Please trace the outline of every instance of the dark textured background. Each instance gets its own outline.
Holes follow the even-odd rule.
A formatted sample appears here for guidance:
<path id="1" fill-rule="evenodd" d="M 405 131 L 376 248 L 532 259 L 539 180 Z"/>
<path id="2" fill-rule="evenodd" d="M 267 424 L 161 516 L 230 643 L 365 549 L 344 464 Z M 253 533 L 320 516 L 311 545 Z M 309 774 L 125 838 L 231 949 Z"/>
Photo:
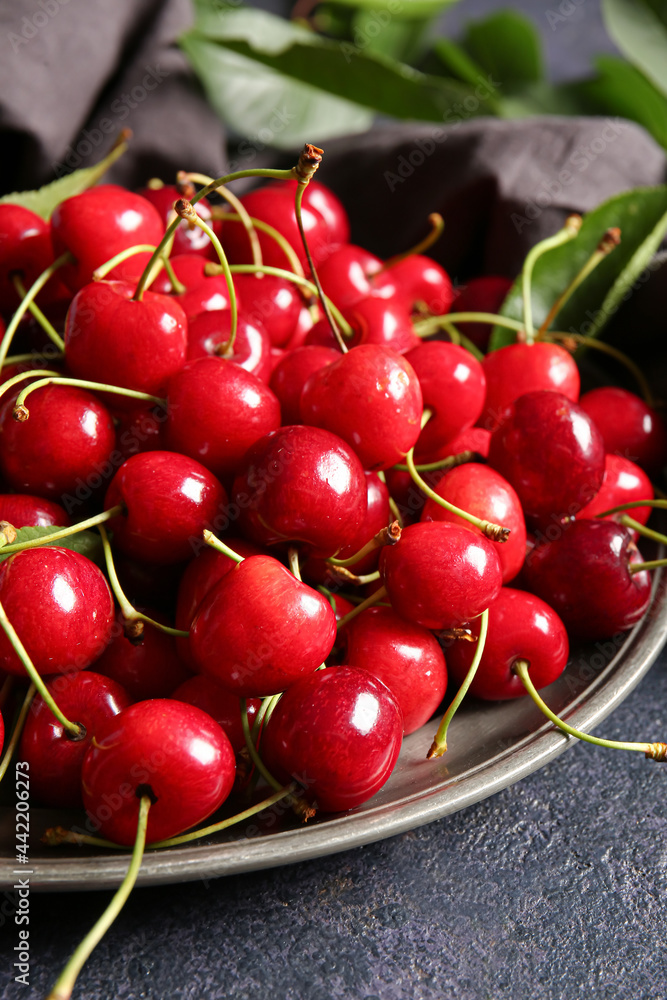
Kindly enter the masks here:
<path id="1" fill-rule="evenodd" d="M 402 1000 L 426 998 L 541 1000 L 646 1000 L 667 995 L 664 901 L 667 865 L 664 795 L 667 770 L 638 756 L 576 745 L 557 761 L 511 788 L 452 817 L 382 843 L 308 863 L 218 881 L 136 891 L 117 922 L 85 967 L 74 994 L 83 1000 L 257 998 L 277 1000 Z M 29 990 L 8 981 L 16 928 L 5 923 L 0 939 L 0 989 L 2 998 L 43 997 L 67 958 L 108 900 L 109 892 L 80 895 L 31 896 L 32 985 Z M 41 148 L 26 137 L 25 122 L 48 118 L 66 100 L 75 129 L 86 123 L 89 107 L 101 108 L 121 85 L 126 68 L 108 69 L 106 88 L 92 94 L 81 81 L 50 104 L 44 87 L 56 68 L 47 28 L 30 44 L 40 46 L 44 74 L 31 91 L 13 76 L 5 85 L 2 125 L 19 141 L 21 170 L 44 173 L 72 139 L 53 125 Z M 542 28 L 551 74 L 562 79 L 583 73 L 591 52 L 608 48 L 596 1 L 516 2 Z M 667 660 L 664 656 L 641 685 L 599 730 L 612 738 L 658 739 L 667 733 Z M 464 0 L 445 20 L 454 31 L 464 18 L 500 6 L 490 0 Z M 37 3 L 0 3 L 0 49 L 12 24 Z M 545 13 L 572 10 L 567 20 L 551 32 Z M 89 0 L 92 26 L 108 5 Z M 153 19 L 161 3 L 142 0 L 142 10 Z M 211 123 L 207 153 L 214 154 L 217 130 Z M 118 0 L 117 10 L 137 11 L 132 0 Z M 141 143 L 141 108 L 132 123 Z M 18 165 L 5 162 L 3 177 L 13 176 Z M 122 51 L 123 31 L 108 42 Z"/>

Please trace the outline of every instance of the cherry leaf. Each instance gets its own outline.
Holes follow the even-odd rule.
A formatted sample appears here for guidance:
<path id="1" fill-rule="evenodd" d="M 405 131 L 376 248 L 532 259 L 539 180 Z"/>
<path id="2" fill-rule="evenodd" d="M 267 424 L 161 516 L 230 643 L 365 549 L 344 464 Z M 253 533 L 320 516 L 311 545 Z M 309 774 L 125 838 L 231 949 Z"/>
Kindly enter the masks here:
<path id="1" fill-rule="evenodd" d="M 99 564 L 103 563 L 103 553 L 101 539 L 97 533 L 90 531 L 83 531 L 52 542 L 48 541 L 49 536 L 63 528 L 53 526 L 31 526 L 18 529 L 14 544 L 27 542 L 37 539 L 43 539 L 43 546 L 56 546 L 79 553 Z M 0 548 L 0 562 L 10 557 L 13 553 L 5 553 Z"/>

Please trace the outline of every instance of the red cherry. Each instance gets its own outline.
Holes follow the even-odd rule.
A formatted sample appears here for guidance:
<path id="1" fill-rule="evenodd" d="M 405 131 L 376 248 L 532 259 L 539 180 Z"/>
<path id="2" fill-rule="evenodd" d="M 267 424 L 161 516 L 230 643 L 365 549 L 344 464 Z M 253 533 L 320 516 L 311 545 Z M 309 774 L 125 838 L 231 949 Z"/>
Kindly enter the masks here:
<path id="1" fill-rule="evenodd" d="M 467 351 L 458 345 L 442 342 L 422 343 L 406 355 L 406 359 L 412 366 L 420 382 L 425 408 L 431 409 L 433 414 L 421 433 L 415 449 L 416 456 L 431 456 L 439 451 L 445 443 L 455 438 L 473 425 L 481 414 L 485 399 L 486 381 L 482 365 Z"/>
<path id="2" fill-rule="evenodd" d="M 538 342 L 531 344 L 515 343 L 487 354 L 482 363 L 486 380 L 486 404 L 479 421 L 480 426 L 491 431 L 496 427 L 506 408 L 525 393 L 540 390 L 549 390 L 558 392 L 575 402 L 579 399 L 580 381 L 578 369 L 571 355 L 560 346 L 545 342 Z"/>
<path id="3" fill-rule="evenodd" d="M 389 300 L 369 296 L 358 301 L 346 311 L 345 315 L 354 332 L 352 346 L 363 344 L 378 344 L 392 349 L 399 354 L 404 354 L 417 348 L 421 343 L 415 333 L 407 310 L 402 302 L 398 302 L 393 299 Z"/>
<path id="4" fill-rule="evenodd" d="M 243 302 L 248 302 L 248 308 L 243 310 L 243 317 L 253 325 L 257 323 L 266 330 L 273 346 L 284 346 L 295 331 L 301 310 L 302 300 L 294 283 L 274 275 L 235 274 L 234 279 L 235 289 Z"/>
<path id="5" fill-rule="evenodd" d="M 301 412 L 304 423 L 325 428 L 337 434 L 355 449 L 365 468 L 376 471 L 388 468 L 402 460 L 419 438 L 422 409 L 422 395 L 417 376 L 408 361 L 388 348 L 372 344 L 356 347 L 337 361 L 314 373 L 305 384 L 301 400 Z"/>
<path id="6" fill-rule="evenodd" d="M 175 232 L 171 256 L 186 254 L 196 254 L 210 260 L 217 260 L 217 256 L 209 238 L 199 227 L 182 220 Z M 182 193 L 174 185 L 165 185 L 160 188 L 153 188 L 147 187 L 139 191 L 140 195 L 155 207 L 163 221 L 165 229 L 175 216 L 173 212 L 174 203 L 183 197 Z M 206 198 L 202 198 L 195 206 L 195 210 L 202 220 L 210 225 L 211 219 L 211 212 L 210 205 Z"/>
<path id="7" fill-rule="evenodd" d="M 621 504 L 647 499 L 653 499 L 654 493 L 652 485 L 648 477 L 641 468 L 622 456 L 608 453 L 605 457 L 605 474 L 600 490 L 591 502 L 584 507 L 576 516 L 579 519 L 593 519 L 599 514 Z M 608 515 L 603 519 L 617 521 L 626 513 L 641 524 L 646 524 L 653 508 L 647 507 L 635 507 L 627 511 Z"/>
<path id="8" fill-rule="evenodd" d="M 399 617 L 392 609 L 384 607 L 370 607 L 345 625 L 340 634 L 343 662 L 352 663 L 366 670 L 387 685 L 399 704 L 403 715 L 405 736 L 415 731 L 430 719 L 443 699 L 447 685 L 447 670 L 443 653 L 432 633 Z"/>
<path id="9" fill-rule="evenodd" d="M 203 312 L 229 309 L 229 294 L 224 274 L 206 276 L 205 269 L 208 260 L 200 255 L 184 254 L 171 258 L 171 265 L 178 280 L 184 285 L 186 290 L 175 296 L 189 320 Z M 162 270 L 152 285 L 152 291 L 164 294 L 172 294 L 172 284 L 166 272 Z M 236 305 L 240 305 L 238 294 Z"/>
<path id="10" fill-rule="evenodd" d="M 490 441 L 489 463 L 507 479 L 517 492 L 527 518 L 539 527 L 577 514 L 598 492 L 604 476 L 604 445 L 600 433 L 584 411 L 560 392 L 536 391 L 521 396 L 506 410 Z"/>
<path id="11" fill-rule="evenodd" d="M 451 303 L 450 311 L 454 313 L 467 312 L 483 312 L 497 314 L 513 284 L 513 280 L 500 276 L 489 275 L 472 279 L 462 288 L 457 290 L 456 296 Z M 465 336 L 482 350 L 486 351 L 494 324 L 478 322 L 470 323 L 461 323 L 461 329 Z"/>
<path id="12" fill-rule="evenodd" d="M 120 551 L 149 563 L 165 565 L 192 558 L 204 528 L 215 529 L 218 518 L 224 518 L 227 496 L 221 484 L 203 465 L 191 458 L 173 452 L 157 451 L 137 454 L 123 463 L 112 480 L 105 498 L 105 510 L 121 503 L 125 504 L 128 513 L 112 519 L 108 526 L 114 534 L 114 543 Z"/>
<path id="13" fill-rule="evenodd" d="M 114 620 L 113 598 L 104 576 L 94 563 L 79 553 L 53 546 L 27 549 L 14 554 L 0 564 L 0 602 L 38 672 L 45 675 L 85 669 L 100 656 L 111 637 Z M 24 677 L 25 669 L 2 631 L 0 635 L 0 667 L 10 673 Z"/>
<path id="14" fill-rule="evenodd" d="M 279 701 L 266 727 L 262 743 L 262 751 L 268 767 L 293 777 L 304 786 L 309 796 L 322 812 L 339 812 L 357 807 L 376 793 L 388 779 L 397 760 L 402 740 L 403 720 L 399 705 L 387 687 L 365 670 L 345 665 L 316 672 L 295 684 Z"/>
<path id="15" fill-rule="evenodd" d="M 230 361 L 210 356 L 190 361 L 170 379 L 167 389 L 168 412 L 163 439 L 166 447 L 196 459 L 221 479 L 235 472 L 249 447 L 269 432 L 280 427 L 280 404 L 270 388 L 256 376 Z"/>
<path id="16" fill-rule="evenodd" d="M 21 738 L 19 758 L 29 763 L 31 793 L 45 806 L 76 807 L 81 805 L 81 771 L 84 757 L 95 735 L 103 725 L 131 703 L 128 693 L 115 681 L 92 671 L 72 673 L 53 679 L 46 686 L 66 718 L 85 727 L 83 738 L 72 738 L 38 694 L 32 702 Z"/>
<path id="17" fill-rule="evenodd" d="M 22 494 L 1 494 L 0 499 L 0 519 L 8 522 L 18 529 L 25 526 L 55 526 L 64 527 L 69 526 L 70 522 L 69 516 L 61 506 L 51 501 L 38 497 Z"/>
<path id="18" fill-rule="evenodd" d="M 360 300 L 373 294 L 374 288 L 370 278 L 382 268 L 382 261 L 361 247 L 351 244 L 346 244 L 332 251 L 325 262 L 317 270 L 323 290 L 339 309 L 346 310 Z"/>
<path id="19" fill-rule="evenodd" d="M 231 334 L 231 313 L 227 310 L 217 310 L 201 313 L 189 323 L 188 349 L 187 354 L 189 361 L 199 358 L 214 355 L 234 362 L 268 384 L 271 374 L 271 344 L 267 332 L 259 322 L 250 323 L 242 317 L 238 318 L 236 337 L 230 354 L 225 347 Z"/>
<path id="20" fill-rule="evenodd" d="M 524 579 L 529 589 L 546 601 L 561 617 L 571 636 L 587 639 L 603 639 L 627 630 L 640 620 L 649 605 L 651 586 L 650 574 L 646 571 L 630 572 L 630 564 L 643 562 L 627 529 L 610 521 L 575 520 L 565 527 L 557 539 L 536 545 L 526 560 Z"/>
<path id="21" fill-rule="evenodd" d="M 658 474 L 667 459 L 667 433 L 661 417 L 639 397 L 623 388 L 608 386 L 592 390 L 581 397 L 580 405 L 593 421 L 602 435 L 606 452 L 619 454 L 635 463 L 650 473 Z"/>
<path id="22" fill-rule="evenodd" d="M 281 563 L 269 556 L 257 555 L 246 559 L 225 575 L 203 599 L 190 631 L 191 653 L 199 667 L 229 691 L 241 697 L 259 697 L 282 692 L 303 675 L 313 672 L 331 652 L 336 633 L 335 616 L 330 604 L 322 595 L 297 579 Z"/>
<path id="23" fill-rule="evenodd" d="M 164 233 L 164 225 L 159 213 L 145 198 L 114 185 L 98 185 L 63 201 L 55 209 L 51 218 L 53 247 L 56 258 L 67 250 L 74 256 L 76 263 L 66 265 L 59 271 L 63 280 L 74 293 L 91 281 L 94 270 L 120 252 L 138 244 L 158 245 Z M 109 277 L 116 276 L 113 270 Z"/>
<path id="24" fill-rule="evenodd" d="M 175 638 L 146 623 L 141 639 L 132 641 L 124 635 L 122 614 L 116 613 L 117 629 L 112 640 L 95 664 L 96 672 L 112 679 L 122 686 L 133 701 L 167 697 L 189 677 L 190 673 L 178 655 Z M 168 624 L 167 617 L 151 609 L 141 609 L 150 617 L 164 624 Z"/>
<path id="25" fill-rule="evenodd" d="M 201 822 L 218 809 L 231 790 L 235 775 L 234 754 L 228 739 L 214 720 L 198 708 L 173 700 L 155 699 L 130 706 L 107 723 L 98 733 L 84 760 L 82 778 L 84 804 L 91 821 L 103 836 L 119 844 L 130 845 L 135 842 L 140 796 L 149 793 L 154 801 L 148 814 L 147 841 L 152 842 L 172 837 Z"/>
<path id="26" fill-rule="evenodd" d="M 141 404 L 130 409 L 114 411 L 113 415 L 116 426 L 117 448 L 118 454 L 121 458 L 121 462 L 139 452 L 161 450 L 162 444 L 162 433 L 167 415 L 164 407 L 155 407 L 150 404 Z"/>
<path id="27" fill-rule="evenodd" d="M 569 652 L 569 644 L 565 626 L 554 610 L 540 598 L 520 590 L 503 587 L 489 607 L 488 633 L 481 660 L 469 690 L 471 695 L 487 700 L 502 700 L 525 696 L 526 690 L 521 680 L 511 670 L 517 659 L 528 660 L 531 678 L 538 689 L 549 685 L 559 677 L 567 664 Z M 462 683 L 472 663 L 476 645 L 470 642 L 454 641 L 448 650 L 447 659 L 451 676 L 458 684 Z M 480 623 L 476 619 L 469 626 L 474 637 L 479 638 Z"/>
<path id="28" fill-rule="evenodd" d="M 450 311 L 454 294 L 449 276 L 443 268 L 428 256 L 413 254 L 392 265 L 374 278 L 373 284 L 376 289 L 391 283 L 397 290 L 396 297 L 408 312 L 413 312 L 417 306 L 434 315 L 443 315 Z"/>
<path id="29" fill-rule="evenodd" d="M 79 378 L 141 391 L 155 395 L 163 395 L 168 378 L 182 367 L 186 359 L 188 333 L 185 315 L 175 297 L 146 292 L 141 302 L 133 301 L 133 287 L 123 282 L 100 281 L 87 285 L 74 297 L 68 314 L 65 332 L 65 350 L 68 367 Z M 129 401 L 124 397 L 114 396 L 114 405 L 120 408 L 133 408 L 137 401 Z"/>
<path id="30" fill-rule="evenodd" d="M 0 411 L 0 467 L 6 480 L 13 489 L 55 499 L 70 494 L 92 477 L 100 484 L 115 470 L 110 460 L 116 446 L 116 434 L 111 415 L 104 405 L 90 392 L 67 386 L 50 385 L 37 390 L 26 399 L 30 417 L 26 422 L 18 422 L 12 418 L 15 396 L 10 397 Z"/>
<path id="31" fill-rule="evenodd" d="M 432 459 L 439 461 L 451 456 L 467 451 L 472 451 L 484 458 L 488 457 L 491 433 L 481 427 L 470 427 L 439 448 Z"/>
<path id="32" fill-rule="evenodd" d="M 53 261 L 53 256 L 49 223 L 33 212 L 19 205 L 4 203 L 0 205 L 0 310 L 7 312 L 16 309 L 20 300 L 11 279 L 12 274 L 18 274 L 26 290 L 35 280 Z"/>
<path id="33" fill-rule="evenodd" d="M 174 700 L 181 701 L 203 710 L 219 724 L 229 740 L 234 751 L 238 753 L 245 745 L 245 740 L 241 718 L 241 698 L 226 691 L 212 679 L 203 675 L 198 675 L 187 680 L 174 691 L 172 696 Z M 256 714 L 261 705 L 261 699 L 247 699 L 246 704 L 249 725 L 252 727 Z"/>
<path id="34" fill-rule="evenodd" d="M 502 572 L 495 544 L 483 536 L 457 524 L 433 521 L 411 525 L 404 529 L 400 540 L 396 545 L 383 548 L 380 560 L 380 571 L 394 610 L 405 619 L 429 629 L 447 629 L 459 626 L 481 614 L 497 594 L 502 584 Z"/>
<path id="35" fill-rule="evenodd" d="M 349 241 L 350 231 L 350 226 L 347 213 L 342 203 L 330 189 L 320 182 L 311 180 L 303 192 L 303 202 L 320 214 L 325 225 L 328 241 L 331 245 L 342 244 Z M 277 181 L 269 186 L 269 190 L 288 190 L 294 200 L 297 184 L 297 180 Z"/>
<path id="36" fill-rule="evenodd" d="M 232 489 L 232 500 L 240 511 L 239 522 L 245 535 L 260 545 L 270 545 L 285 541 L 302 542 L 313 547 L 317 555 L 329 556 L 353 540 L 366 513 L 366 484 L 361 463 L 350 447 L 334 434 L 318 428 L 296 425 L 281 428 L 268 434 L 249 449 Z"/>
<path id="37" fill-rule="evenodd" d="M 324 366 L 338 360 L 341 352 L 337 348 L 315 345 L 305 345 L 289 352 L 278 362 L 271 375 L 270 386 L 280 402 L 281 412 L 281 423 L 285 425 L 300 423 L 300 401 L 303 387 L 310 376 Z"/>
<path id="38" fill-rule="evenodd" d="M 492 542 L 497 552 L 502 569 L 503 583 L 509 582 L 519 573 L 525 557 L 526 543 L 526 527 L 519 499 L 511 485 L 498 473 L 490 467 L 476 463 L 468 463 L 454 468 L 443 476 L 435 488 L 437 494 L 459 508 L 476 516 L 511 529 L 506 543 Z M 469 530 L 482 534 L 479 529 L 441 506 L 431 499 L 427 499 L 421 517 L 422 521 L 445 521 L 467 526 Z"/>

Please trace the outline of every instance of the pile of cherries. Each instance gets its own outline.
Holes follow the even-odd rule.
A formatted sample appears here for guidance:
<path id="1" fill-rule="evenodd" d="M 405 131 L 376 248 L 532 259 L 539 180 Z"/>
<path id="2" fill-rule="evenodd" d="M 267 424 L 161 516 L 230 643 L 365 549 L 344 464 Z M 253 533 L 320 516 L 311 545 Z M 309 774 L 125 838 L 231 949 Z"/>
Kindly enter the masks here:
<path id="1" fill-rule="evenodd" d="M 602 639 L 632 628 L 648 608 L 652 581 L 635 544 L 651 512 L 652 480 L 666 461 L 667 441 L 662 423 L 648 403 L 624 389 L 604 387 L 580 395 L 580 374 L 569 350 L 543 335 L 482 355 L 510 281 L 482 276 L 456 292 L 443 268 L 420 252 L 385 262 L 351 242 L 346 210 L 328 188 L 294 171 L 274 173 L 270 184 L 224 206 L 195 195 L 196 174 L 134 192 L 103 184 L 61 202 L 48 223 L 21 205 L 0 204 L 0 308 L 6 321 L 0 403 L 0 515 L 5 558 L 0 565 L 0 661 L 8 707 L 25 691 L 28 661 L 47 686 L 28 707 L 17 754 L 28 765 L 35 804 L 86 807 L 86 830 L 122 845 L 134 844 L 141 800 L 149 799 L 146 839 L 150 845 L 174 838 L 214 814 L 233 791 L 241 807 L 287 787 L 298 811 L 338 812 L 359 806 L 385 784 L 397 759 L 403 736 L 423 727 L 443 703 L 449 678 L 481 699 L 509 699 L 527 693 L 515 664 L 525 662 L 535 688 L 553 683 L 567 664 L 570 639 Z M 105 571 L 75 545 L 80 524 L 102 535 Z M 47 547 L 20 528 L 64 528 Z M 309 253 L 294 210 L 296 197 Z M 429 754 L 445 750 L 441 734 Z"/>

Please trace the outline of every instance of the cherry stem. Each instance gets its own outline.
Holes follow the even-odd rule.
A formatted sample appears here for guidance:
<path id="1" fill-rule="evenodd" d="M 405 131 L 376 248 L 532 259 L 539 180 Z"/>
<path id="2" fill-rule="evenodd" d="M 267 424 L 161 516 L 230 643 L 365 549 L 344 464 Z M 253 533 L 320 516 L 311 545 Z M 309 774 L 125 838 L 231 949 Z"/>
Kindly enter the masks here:
<path id="1" fill-rule="evenodd" d="M 21 735 L 31 703 L 36 693 L 36 687 L 32 682 L 27 691 L 4 754 L 0 763 L 0 782 L 1 782 L 7 770 Z"/>
<path id="2" fill-rule="evenodd" d="M 92 281 L 98 281 L 104 279 L 116 266 L 135 255 L 141 253 L 153 253 L 156 248 L 154 244 L 138 244 L 125 249 L 121 251 L 95 269 L 92 274 Z"/>
<path id="3" fill-rule="evenodd" d="M 4 362 L 3 367 L 30 362 L 36 363 L 41 362 L 47 362 L 51 361 L 58 362 L 64 360 L 64 354 L 40 353 L 35 350 L 30 353 L 8 356 Z M 29 372 L 28 375 L 33 374 Z"/>
<path id="4" fill-rule="evenodd" d="M 264 233 L 276 242 L 285 255 L 290 266 L 295 274 L 304 277 L 304 272 L 300 261 L 292 246 L 280 232 L 262 220 L 249 216 L 250 221 L 254 229 Z M 242 217 L 238 214 L 227 212 L 223 210 L 219 213 L 213 215 L 225 223 L 229 222 L 243 222 Z M 254 263 L 260 266 L 263 264 L 263 259 L 260 259 Z"/>
<path id="5" fill-rule="evenodd" d="M 51 533 L 25 541 L 6 545 L 2 547 L 2 556 L 33 548 L 42 547 L 93 527 L 99 526 L 116 516 L 126 513 L 126 508 L 122 503 L 113 507 L 76 524 L 71 526 L 56 529 Z"/>
<path id="6" fill-rule="evenodd" d="M 595 745 L 609 748 L 643 752 L 647 758 L 663 761 L 667 758 L 667 743 L 641 743 L 609 740 L 595 737 L 578 730 L 568 724 L 556 715 L 544 702 L 533 684 L 529 674 L 529 662 L 518 658 L 512 666 L 512 671 L 519 677 L 531 698 L 540 711 L 562 731 L 567 734 L 581 740 Z"/>
<path id="7" fill-rule="evenodd" d="M 11 320 L 0 343 L 0 368 L 4 365 L 13 337 L 23 316 L 40 291 L 44 287 L 55 272 L 63 265 L 74 260 L 70 252 L 66 251 L 42 272 L 33 283 L 26 293 Z"/>
<path id="8" fill-rule="evenodd" d="M 553 304 L 537 333 L 537 339 L 541 339 L 558 313 L 579 286 L 592 272 L 598 265 L 620 242 L 621 230 L 615 227 L 607 230 L 593 253 L 570 283 Z"/>
<path id="9" fill-rule="evenodd" d="M 180 281 L 176 275 L 172 264 L 169 258 L 164 258 L 163 261 L 164 267 L 172 287 L 172 290 L 175 295 L 182 295 L 187 291 L 187 287 Z"/>
<path id="10" fill-rule="evenodd" d="M 387 527 L 383 528 L 358 551 L 353 555 L 345 559 L 338 559 L 334 557 L 329 557 L 326 561 L 333 566 L 338 567 L 347 567 L 352 566 L 374 550 L 383 546 L 396 544 L 401 539 L 401 526 L 396 519 Z"/>
<path id="11" fill-rule="evenodd" d="M 209 237 L 217 253 L 228 290 L 231 325 L 228 340 L 218 353 L 224 357 L 232 354 L 237 332 L 238 320 L 238 309 L 235 289 L 232 275 L 226 255 L 218 238 L 212 229 L 196 212 L 191 202 L 181 198 L 175 204 L 174 208 L 180 218 L 185 220 L 191 225 L 197 226 Z"/>
<path id="12" fill-rule="evenodd" d="M 560 343 L 567 349 L 576 350 L 576 346 L 585 346 L 602 352 L 615 359 L 627 369 L 635 379 L 646 403 L 650 406 L 654 406 L 654 397 L 648 382 L 640 368 L 629 356 L 615 347 L 605 342 L 592 337 L 581 334 L 549 331 L 546 335 L 545 339 L 556 341 Z"/>
<path id="13" fill-rule="evenodd" d="M 251 273 L 268 274 L 283 278 L 294 283 L 307 290 L 317 298 L 320 294 L 316 286 L 305 278 L 286 270 L 265 265 L 260 267 L 253 265 L 232 265 L 230 269 L 232 273 Z M 335 317 L 343 336 L 351 337 L 353 332 L 351 327 L 331 300 L 327 296 L 323 296 L 322 303 L 326 305 Z M 210 265 L 206 265 L 205 271 L 209 271 Z"/>
<path id="14" fill-rule="evenodd" d="M 416 484 L 427 496 L 445 509 L 469 522 L 479 529 L 485 536 L 494 541 L 506 542 L 510 533 L 510 529 L 489 521 L 483 520 L 476 516 L 455 506 L 438 495 L 435 491 L 431 489 L 419 473 L 414 463 L 414 447 L 406 454 L 406 465 L 411 477 Z M 432 414 L 431 410 L 425 409 L 422 420 L 422 427 L 426 425 Z"/>
<path id="15" fill-rule="evenodd" d="M 28 308 L 31 314 L 39 324 L 48 337 L 55 345 L 63 353 L 65 345 L 64 341 L 57 332 L 51 322 L 42 311 L 35 301 L 30 301 Z M 12 279 L 14 287 L 21 299 L 25 298 L 26 291 L 18 275 L 14 275 Z"/>
<path id="16" fill-rule="evenodd" d="M 152 799 L 147 795 L 143 795 L 140 800 L 136 837 L 129 868 L 121 884 L 107 908 L 76 949 L 61 973 L 47 1000 L 69 1000 L 76 981 L 81 970 L 93 951 L 117 917 L 134 887 L 142 861 L 145 847 L 148 817 Z"/>
<path id="17" fill-rule="evenodd" d="M 480 616 L 480 632 L 472 662 L 468 671 L 457 693 L 442 719 L 433 741 L 426 756 L 429 759 L 442 756 L 447 750 L 447 731 L 452 720 L 470 686 L 479 666 L 484 651 L 488 627 L 489 612 L 487 608 Z"/>
<path id="18" fill-rule="evenodd" d="M 384 585 L 373 594 L 364 600 L 339 620 L 336 627 L 339 629 L 345 625 L 363 611 L 372 606 L 382 601 L 387 595 L 387 590 Z"/>
<path id="19" fill-rule="evenodd" d="M 289 568 L 293 575 L 300 581 L 302 580 L 301 572 L 299 562 L 299 553 L 297 547 L 289 547 L 288 554 Z"/>
<path id="20" fill-rule="evenodd" d="M 482 322 L 496 325 L 519 332 L 524 329 L 524 324 L 518 321 L 492 313 L 467 311 L 458 313 L 453 313 L 430 317 L 414 322 L 414 331 L 418 337 L 425 338 L 433 335 L 443 328 L 443 323 L 451 324 L 453 323 Z"/>
<path id="21" fill-rule="evenodd" d="M 216 193 L 235 209 L 237 219 L 242 223 L 249 240 L 253 263 L 262 265 L 263 261 L 261 248 L 254 222 L 240 199 L 225 187 L 221 185 L 216 189 Z M 205 186 L 214 182 L 213 178 L 197 173 L 179 171 L 176 179 L 179 184 L 184 181 Z"/>
<path id="22" fill-rule="evenodd" d="M 315 268 L 303 225 L 301 207 L 306 184 L 299 183 L 296 190 L 295 203 L 295 211 L 298 226 L 310 270 L 327 322 L 340 349 L 343 354 L 348 353 L 348 348 L 338 327 L 323 291 L 318 274 Z"/>
<path id="23" fill-rule="evenodd" d="M 628 568 L 631 575 L 633 575 L 638 572 L 649 571 L 667 566 L 667 559 L 631 563 Z"/>
<path id="24" fill-rule="evenodd" d="M 441 323 L 442 327 L 449 336 L 452 343 L 463 347 L 479 361 L 483 361 L 484 355 L 471 340 L 462 334 L 454 324 L 445 317 L 441 317 Z"/>
<path id="25" fill-rule="evenodd" d="M 55 375 L 51 374 L 47 377 L 37 380 L 23 389 L 17 398 L 14 408 L 13 415 L 19 422 L 23 422 L 29 418 L 29 411 L 25 405 L 25 400 L 33 391 L 50 384 L 75 387 L 97 391 L 114 393 L 166 407 L 168 400 L 141 391 L 100 383 Z M 25 373 L 30 376 L 35 373 Z"/>
<path id="26" fill-rule="evenodd" d="M 74 736 L 79 736 L 82 728 L 77 724 L 70 721 L 59 708 L 44 681 L 33 664 L 22 642 L 8 618 L 3 605 L 0 602 L 0 625 L 13 649 L 20 660 L 36 689 L 54 716 L 68 732 Z"/>
<path id="27" fill-rule="evenodd" d="M 245 557 L 240 555 L 218 538 L 208 529 L 203 529 L 203 541 L 212 548 L 233 560 L 237 563 L 241 563 Z"/>
<path id="28" fill-rule="evenodd" d="M 278 702 L 282 696 L 282 693 L 265 697 L 262 702 L 254 720 L 251 735 L 253 744 L 257 745 L 257 741 L 259 737 L 262 723 L 269 720 Z"/>
<path id="29" fill-rule="evenodd" d="M 248 720 L 247 709 L 247 702 L 245 698 L 241 698 L 241 718 L 243 731 L 247 749 L 251 759 L 255 767 L 265 780 L 276 792 L 283 788 L 278 781 L 273 777 L 264 764 L 253 742 Z"/>
<path id="30" fill-rule="evenodd" d="M 642 536 L 655 541 L 663 545 L 667 545 L 667 536 L 647 527 L 628 515 L 622 515 L 619 519 L 620 524 L 635 531 Z"/>
<path id="31" fill-rule="evenodd" d="M 662 509 L 667 509 L 667 499 L 644 499 L 634 501 L 626 502 L 611 508 L 596 515 L 596 518 L 603 518 L 609 515 L 623 511 L 647 506 Z"/>
<path id="32" fill-rule="evenodd" d="M 398 523 L 399 527 L 403 528 L 404 524 L 402 515 L 395 500 L 390 493 L 389 498 L 389 509 L 394 518 Z M 384 471 L 380 470 L 376 474 L 381 481 L 386 485 L 386 477 Z"/>
<path id="33" fill-rule="evenodd" d="M 533 269 L 536 262 L 543 254 L 573 239 L 579 232 L 582 222 L 581 216 L 575 214 L 568 217 L 563 228 L 553 236 L 539 242 L 530 250 L 525 259 L 521 277 L 522 289 L 524 326 L 526 333 L 526 343 L 533 343 L 535 339 L 535 332 L 533 323 L 531 285 Z"/>
<path id="34" fill-rule="evenodd" d="M 115 567 L 113 555 L 106 528 L 99 522 L 98 527 L 101 537 L 108 577 L 111 588 L 118 603 L 124 620 L 129 623 L 145 623 L 166 634 L 175 637 L 184 638 L 188 636 L 188 632 L 167 626 L 138 611 L 129 601 L 120 584 Z M 138 639 L 143 632 L 143 627 L 133 630 L 132 638 Z M 120 504 L 118 508 L 114 508 L 115 516 L 126 513 L 124 506 Z"/>
<path id="35" fill-rule="evenodd" d="M 17 374 L 0 385 L 0 398 L 16 385 L 23 381 L 38 376 L 53 376 L 53 371 L 48 369 L 34 369 Z"/>
<path id="36" fill-rule="evenodd" d="M 380 578 L 380 574 L 379 570 L 365 575 L 356 575 L 345 567 L 339 566 L 333 566 L 331 572 L 334 576 L 351 583 L 356 586 L 362 586 L 374 582 Z"/>
<path id="37" fill-rule="evenodd" d="M 442 234 L 445 226 L 443 217 L 438 213 L 431 213 L 428 217 L 428 221 L 431 228 L 429 233 L 419 242 L 411 248 L 387 259 L 379 270 L 374 275 L 381 274 L 403 260 L 414 255 L 422 254 L 438 241 Z"/>
<path id="38" fill-rule="evenodd" d="M 448 470 L 457 466 L 475 461 L 479 461 L 482 457 L 480 454 L 471 450 L 467 450 L 434 462 L 423 464 L 415 464 L 415 468 L 420 472 L 428 472 L 442 470 Z M 404 464 L 396 464 L 394 468 L 401 471 L 409 471 L 408 466 Z"/>

